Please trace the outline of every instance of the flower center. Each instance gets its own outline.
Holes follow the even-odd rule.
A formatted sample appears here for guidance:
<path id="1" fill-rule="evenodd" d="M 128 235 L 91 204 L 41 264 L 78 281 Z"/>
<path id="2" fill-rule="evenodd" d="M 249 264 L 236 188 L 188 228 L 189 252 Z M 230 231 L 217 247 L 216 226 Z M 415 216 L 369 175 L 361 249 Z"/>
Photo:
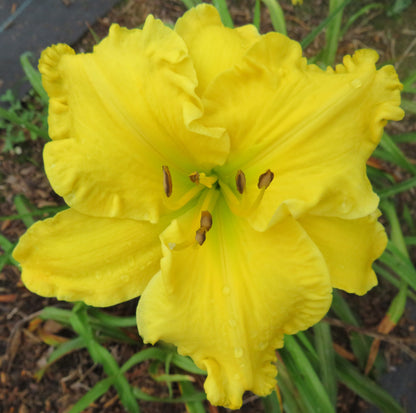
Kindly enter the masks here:
<path id="1" fill-rule="evenodd" d="M 249 188 L 252 196 L 248 197 L 246 176 L 242 170 L 238 170 L 235 176 L 235 189 L 231 187 L 226 182 L 214 175 L 208 175 L 203 172 L 192 172 L 189 176 L 190 181 L 196 185 L 184 194 L 179 197 L 179 201 L 169 200 L 170 207 L 173 209 L 184 205 L 191 200 L 203 190 L 203 198 L 198 207 L 200 211 L 200 220 L 199 227 L 195 232 L 195 240 L 199 245 L 203 245 L 206 239 L 206 235 L 213 225 L 213 220 L 212 213 L 215 207 L 216 202 L 220 194 L 224 197 L 230 210 L 235 214 L 242 217 L 247 217 L 257 208 L 263 197 L 265 190 L 269 187 L 275 176 L 272 171 L 269 169 L 258 177 L 257 188 L 253 185 Z M 171 173 L 168 166 L 162 166 L 163 176 L 163 186 L 166 197 L 170 198 L 174 190 Z M 253 196 L 253 189 L 258 193 Z"/>

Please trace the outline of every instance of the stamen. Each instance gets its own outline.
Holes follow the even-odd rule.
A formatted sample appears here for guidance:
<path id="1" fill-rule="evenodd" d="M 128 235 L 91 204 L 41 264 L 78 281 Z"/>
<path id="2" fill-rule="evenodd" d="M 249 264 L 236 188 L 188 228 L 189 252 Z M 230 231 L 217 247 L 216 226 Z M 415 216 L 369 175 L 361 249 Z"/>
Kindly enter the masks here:
<path id="1" fill-rule="evenodd" d="M 172 180 L 170 172 L 168 166 L 163 165 L 162 167 L 163 173 L 163 185 L 165 193 L 167 197 L 170 197 L 172 193 Z"/>
<path id="2" fill-rule="evenodd" d="M 237 189 L 240 194 L 243 194 L 246 184 L 246 180 L 245 175 L 242 170 L 238 170 L 236 175 L 235 177 L 236 185 Z"/>
<path id="3" fill-rule="evenodd" d="M 257 186 L 258 186 L 259 189 L 263 188 L 267 188 L 270 185 L 274 178 L 274 174 L 269 168 L 266 172 L 261 175 L 260 175 Z"/>
<path id="4" fill-rule="evenodd" d="M 190 180 L 194 183 L 199 184 L 199 174 L 198 172 L 194 172 L 189 175 Z"/>
<path id="5" fill-rule="evenodd" d="M 209 231 L 211 229 L 212 225 L 212 216 L 209 211 L 202 211 L 201 213 L 201 217 L 200 222 L 201 228 L 199 229 L 204 229 L 207 231 Z"/>
<path id="6" fill-rule="evenodd" d="M 197 241 L 199 245 L 201 245 L 205 242 L 206 238 L 206 229 L 201 227 L 196 232 L 195 240 Z"/>

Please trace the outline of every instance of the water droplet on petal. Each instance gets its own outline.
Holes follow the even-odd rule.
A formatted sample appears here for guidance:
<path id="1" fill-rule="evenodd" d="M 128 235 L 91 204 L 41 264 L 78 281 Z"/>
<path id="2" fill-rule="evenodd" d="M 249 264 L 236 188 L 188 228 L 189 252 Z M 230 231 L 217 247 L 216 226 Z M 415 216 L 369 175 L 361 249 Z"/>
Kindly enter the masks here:
<path id="1" fill-rule="evenodd" d="M 351 83 L 351 86 L 356 89 L 360 88 L 362 86 L 362 82 L 358 79 L 354 79 Z"/>
<path id="2" fill-rule="evenodd" d="M 176 247 L 176 243 L 172 242 L 170 242 L 168 243 L 168 247 L 171 251 L 172 250 Z"/>
<path id="3" fill-rule="evenodd" d="M 347 213 L 351 211 L 352 207 L 351 202 L 347 200 L 344 200 L 341 205 L 341 210 L 343 213 Z"/>
<path id="4" fill-rule="evenodd" d="M 258 345 L 258 349 L 261 351 L 265 349 L 267 347 L 267 343 L 265 342 L 260 342 Z"/>
<path id="5" fill-rule="evenodd" d="M 222 291 L 223 294 L 225 295 L 229 295 L 230 293 L 230 287 L 226 286 L 225 285 Z"/>
<path id="6" fill-rule="evenodd" d="M 237 324 L 235 319 L 230 319 L 228 320 L 230 327 L 234 328 L 235 327 L 236 327 Z"/>
<path id="7" fill-rule="evenodd" d="M 244 353 L 242 348 L 241 347 L 237 347 L 234 350 L 235 356 L 236 358 L 240 358 L 243 356 L 243 352 Z"/>

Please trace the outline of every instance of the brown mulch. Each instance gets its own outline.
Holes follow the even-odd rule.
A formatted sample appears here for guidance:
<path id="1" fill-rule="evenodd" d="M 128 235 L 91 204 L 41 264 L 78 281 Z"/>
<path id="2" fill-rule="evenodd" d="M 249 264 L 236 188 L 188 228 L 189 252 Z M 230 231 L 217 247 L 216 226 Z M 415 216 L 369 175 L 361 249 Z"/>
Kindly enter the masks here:
<path id="1" fill-rule="evenodd" d="M 64 339 L 74 337 L 74 332 L 53 324 L 36 324 L 36 314 L 46 306 L 56 305 L 62 308 L 70 308 L 69 304 L 39 297 L 26 290 L 20 280 L 20 275 L 16 267 L 7 265 L 0 274 L 0 412 L 11 413 L 64 413 L 91 388 L 100 380 L 106 377 L 100 366 L 95 366 L 86 350 L 78 351 L 65 356 L 49 367 L 39 382 L 34 375 L 44 366 L 52 349 L 40 332 L 45 330 Z M 23 194 L 37 207 L 60 205 L 63 201 L 53 193 L 43 172 L 41 153 L 44 142 L 28 140 L 20 146 L 22 154 L 0 153 L 0 217 L 17 213 L 12 198 L 18 194 Z M 403 69 L 406 74 L 406 57 L 402 57 L 409 39 L 406 25 L 389 32 L 382 26 L 378 27 L 375 23 L 380 15 L 373 11 L 374 17 L 364 24 L 359 24 L 349 31 L 341 43 L 339 53 L 343 55 L 363 47 L 372 47 L 379 51 L 383 63 L 392 59 L 401 59 Z M 113 10 L 93 26 L 92 30 L 101 38 L 105 36 L 111 23 L 115 22 L 128 27 L 136 27 L 143 23 L 146 15 L 151 13 L 165 21 L 173 22 L 186 11 L 181 1 L 167 0 L 129 0 Z M 364 328 L 374 331 L 384 315 L 396 291 L 387 282 L 382 284 L 364 297 L 349 296 L 348 300 L 362 319 Z M 323 10 L 327 9 L 327 1 L 318 0 L 310 1 L 305 0 L 304 6 L 295 8 L 288 2 L 281 2 L 287 14 L 289 32 L 292 38 L 300 40 L 321 21 Z M 157 383 L 149 374 L 149 364 L 143 363 L 128 371 L 128 378 L 130 382 L 150 394 L 160 397 L 168 396 L 166 386 Z M 113 388 L 85 411 L 91 413 L 112 413 L 125 412 Z M 336 410 L 342 413 L 363 412 L 367 405 L 348 389 L 341 387 Z M 237 26 L 252 21 L 253 0 L 236 0 L 231 3 L 231 10 Z M 106 345 L 120 365 L 143 346 L 138 336 L 137 347 L 119 343 L 110 343 Z M 140 402 L 141 411 L 145 413 L 185 413 L 184 404 L 170 405 L 148 402 Z M 0 233 L 13 242 L 25 231 L 25 226 L 21 220 L 0 221 Z M 402 352 L 392 343 L 382 343 L 382 349 L 389 363 L 396 364 L 403 361 Z M 394 335 L 405 337 L 414 336 L 414 324 L 405 316 L 394 331 Z M 248 393 L 242 412 L 255 413 L 263 411 L 260 401 Z M 113 313 L 126 316 L 134 314 L 137 301 L 133 301 L 108 309 Z M 348 351 L 348 336 L 345 329 L 333 327 L 333 331 L 337 343 Z M 94 42 L 92 35 L 88 33 L 75 47 L 80 51 L 90 51 Z M 322 47 L 324 40 L 322 33 L 305 52 L 309 57 Z M 262 29 L 264 33 L 272 29 L 267 10 L 262 8 Z M 401 126 L 392 126 L 404 131 L 416 130 L 415 124 L 409 119 Z M 412 202 L 412 215 L 416 216 L 415 196 L 412 200 L 403 195 L 403 204 Z M 410 158 L 416 159 L 415 145 L 406 148 Z M 225 412 L 222 408 L 216 410 L 211 408 L 210 413 Z M 201 389 L 202 383 L 198 378 L 197 384 Z M 174 387 L 175 395 L 180 391 Z"/>

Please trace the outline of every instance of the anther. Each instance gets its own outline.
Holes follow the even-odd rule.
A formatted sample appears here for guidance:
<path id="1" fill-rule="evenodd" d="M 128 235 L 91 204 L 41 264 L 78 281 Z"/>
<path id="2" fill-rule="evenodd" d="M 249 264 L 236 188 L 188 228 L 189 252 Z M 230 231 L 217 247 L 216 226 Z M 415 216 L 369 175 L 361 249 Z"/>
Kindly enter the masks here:
<path id="1" fill-rule="evenodd" d="M 167 197 L 170 197 L 172 193 L 172 180 L 170 172 L 168 167 L 164 165 L 162 166 L 163 174 L 163 185 L 165 193 Z"/>
<path id="2" fill-rule="evenodd" d="M 206 238 L 206 229 L 202 227 L 196 231 L 196 233 L 195 240 L 197 241 L 199 245 L 201 245 L 205 242 Z"/>
<path id="3" fill-rule="evenodd" d="M 237 189 L 240 194 L 243 194 L 244 190 L 245 190 L 246 182 L 245 174 L 240 170 L 238 170 L 236 175 L 235 177 L 236 185 Z"/>
<path id="4" fill-rule="evenodd" d="M 198 172 L 194 172 L 189 175 L 190 180 L 194 183 L 199 184 L 199 174 Z"/>
<path id="5" fill-rule="evenodd" d="M 265 173 L 261 174 L 259 178 L 258 183 L 257 185 L 259 189 L 263 188 L 267 188 L 270 185 L 274 178 L 274 174 L 269 168 Z"/>
<path id="6" fill-rule="evenodd" d="M 201 228 L 199 229 L 203 229 L 207 231 L 208 231 L 211 229 L 212 225 L 212 216 L 209 211 L 202 211 L 201 213 L 201 217 L 200 222 Z"/>

